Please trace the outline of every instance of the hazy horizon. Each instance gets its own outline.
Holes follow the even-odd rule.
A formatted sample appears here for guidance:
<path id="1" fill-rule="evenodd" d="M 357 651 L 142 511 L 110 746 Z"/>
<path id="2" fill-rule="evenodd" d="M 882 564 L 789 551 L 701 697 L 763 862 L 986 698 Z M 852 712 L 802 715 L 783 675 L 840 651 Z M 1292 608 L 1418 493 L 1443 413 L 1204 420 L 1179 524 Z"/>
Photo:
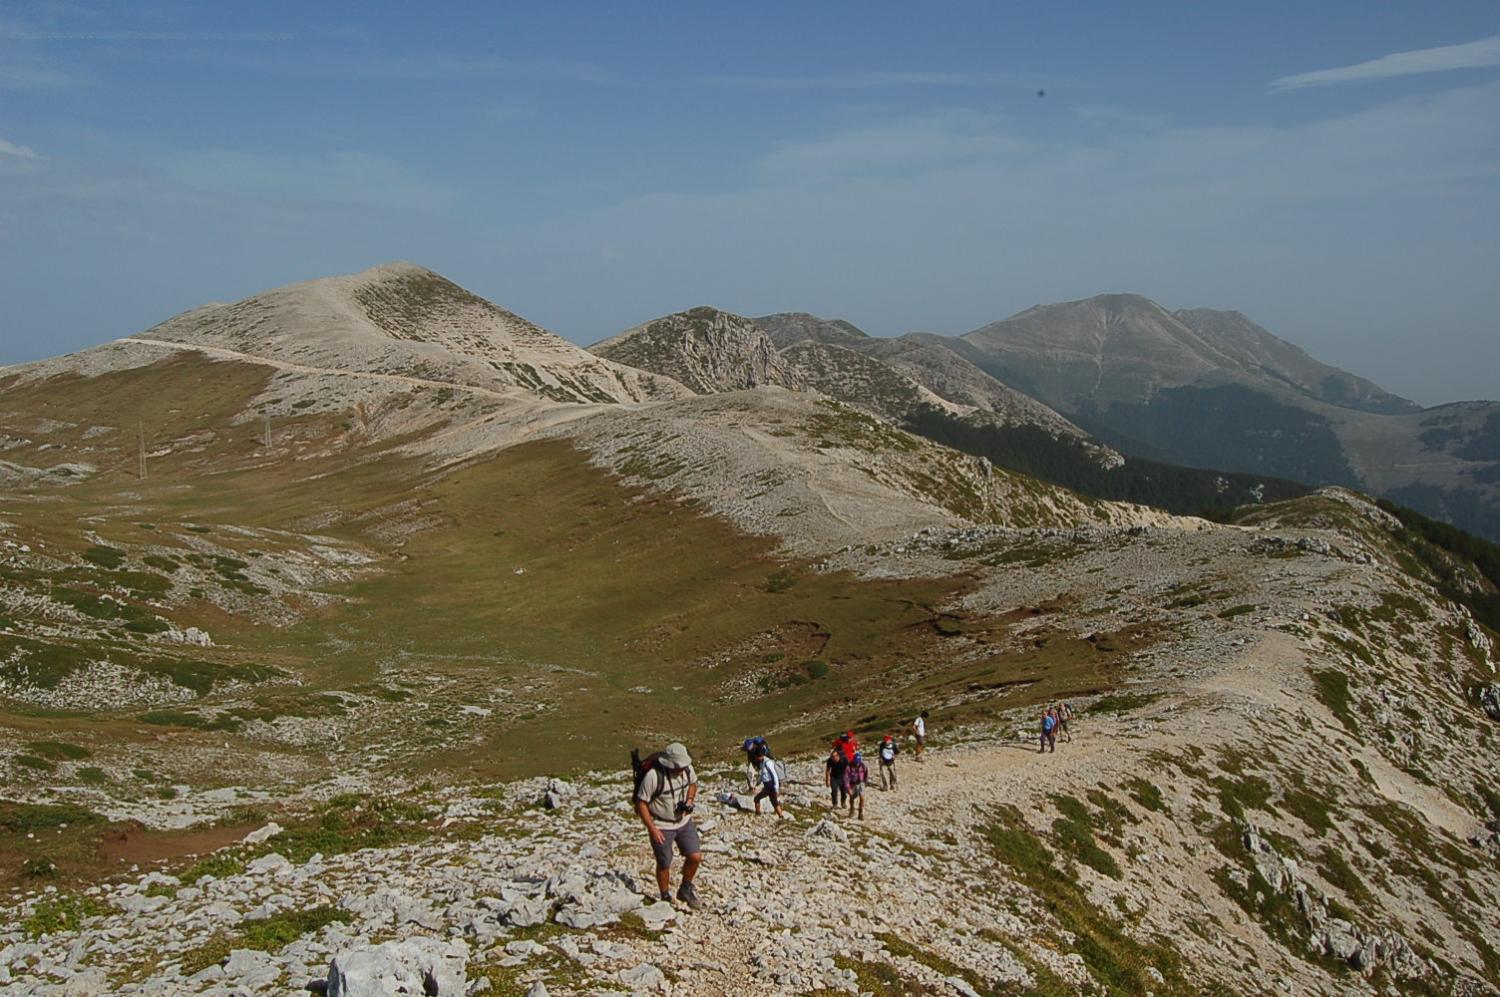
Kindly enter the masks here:
<path id="1" fill-rule="evenodd" d="M 1128 11 L 1093 3 L 1014 11 L 961 3 L 919 14 L 893 5 L 761 11 L 691 10 L 661 19 L 602 4 L 543 11 L 451 6 L 444 13 L 271 3 L 240 11 L 153 2 L 123 10 L 85 5 L 8 6 L 0 22 L 0 363 L 25 362 L 128 335 L 202 303 L 408 258 L 578 343 L 591 343 L 655 316 L 703 303 L 750 315 L 797 310 L 850 321 L 876 336 L 917 330 L 958 335 L 1037 304 L 1115 292 L 1140 293 L 1170 308 L 1235 309 L 1311 354 L 1427 405 L 1500 396 L 1500 239 L 1500 10 L 1483 3 L 1377 11 L 1350 1 L 1310 11 L 1288 4 L 1212 13 L 1166 5 Z"/>

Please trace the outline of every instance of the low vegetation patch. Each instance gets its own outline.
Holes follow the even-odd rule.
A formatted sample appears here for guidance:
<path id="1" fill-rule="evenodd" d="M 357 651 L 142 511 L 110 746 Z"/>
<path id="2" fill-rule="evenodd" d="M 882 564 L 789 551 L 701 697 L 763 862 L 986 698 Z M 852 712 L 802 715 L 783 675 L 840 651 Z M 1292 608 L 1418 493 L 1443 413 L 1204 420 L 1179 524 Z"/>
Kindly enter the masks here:
<path id="1" fill-rule="evenodd" d="M 996 821 L 984 830 L 985 839 L 995 857 L 1036 894 L 1041 906 L 1055 918 L 1062 929 L 1073 936 L 1073 950 L 1078 953 L 1097 985 L 1107 993 L 1133 995 L 1188 995 L 1200 992 L 1185 978 L 1180 954 L 1164 939 L 1142 941 L 1127 935 L 1121 925 L 1092 904 L 1073 875 L 1056 864 L 1051 851 L 1031 830 L 1016 807 L 1003 806 L 996 812 Z M 1164 981 L 1156 982 L 1147 969 L 1160 973 Z"/>
<path id="2" fill-rule="evenodd" d="M 860 960 L 844 956 L 837 956 L 834 963 L 837 967 L 854 973 L 856 986 L 861 994 L 870 994 L 874 997 L 920 997 L 927 992 L 921 985 L 905 977 L 893 966 L 886 962 Z"/>
<path id="3" fill-rule="evenodd" d="M 243 872 L 245 868 L 244 860 L 236 856 L 224 854 L 206 856 L 176 875 L 181 882 L 189 885 L 208 877 L 223 879 Z"/>
<path id="4" fill-rule="evenodd" d="M 1124 713 L 1138 710 L 1155 702 L 1162 698 L 1164 694 L 1159 692 L 1123 692 L 1106 695 L 1095 701 L 1088 709 L 1092 712 L 1105 713 Z"/>
<path id="5" fill-rule="evenodd" d="M 54 741 L 34 741 L 27 744 L 27 749 L 31 754 L 54 761 L 65 761 L 85 759 L 91 757 L 91 752 L 86 748 L 70 743 Z"/>
<path id="6" fill-rule="evenodd" d="M 233 950 L 240 949 L 274 952 L 304 936 L 333 923 L 349 923 L 351 915 L 341 908 L 328 905 L 282 912 L 267 918 L 242 921 L 239 932 L 232 934 L 221 932 L 197 949 L 184 954 L 182 961 L 183 972 L 188 976 L 225 961 Z"/>
<path id="7" fill-rule="evenodd" d="M 24 935 L 32 939 L 59 932 L 78 930 L 86 918 L 110 913 L 110 908 L 99 899 L 73 894 L 61 894 L 47 897 L 37 902 L 32 911 L 19 925 Z"/>
<path id="8" fill-rule="evenodd" d="M 1359 734 L 1359 725 L 1353 713 L 1349 679 L 1346 673 L 1336 669 L 1311 670 L 1317 697 L 1339 720 L 1351 734 Z"/>
<path id="9" fill-rule="evenodd" d="M 73 826 L 103 824 L 106 818 L 77 804 L 34 804 L 6 801 L 0 801 L 0 829 L 19 834 L 34 833 Z"/>
<path id="10" fill-rule="evenodd" d="M 1154 784 L 1140 777 L 1132 777 L 1124 783 L 1126 789 L 1132 800 L 1145 809 L 1154 812 L 1164 812 L 1166 808 L 1164 799 L 1158 787 Z"/>
<path id="11" fill-rule="evenodd" d="M 1111 854 L 1099 846 L 1094 833 L 1095 821 L 1085 804 L 1073 797 L 1061 794 L 1051 797 L 1062 816 L 1053 821 L 1052 828 L 1059 851 L 1110 878 L 1117 879 L 1122 875 L 1119 866 Z"/>
<path id="12" fill-rule="evenodd" d="M 100 567 L 112 570 L 121 567 L 126 560 L 123 551 L 112 547 L 101 545 L 94 545 L 86 549 L 82 555 L 85 560 Z"/>

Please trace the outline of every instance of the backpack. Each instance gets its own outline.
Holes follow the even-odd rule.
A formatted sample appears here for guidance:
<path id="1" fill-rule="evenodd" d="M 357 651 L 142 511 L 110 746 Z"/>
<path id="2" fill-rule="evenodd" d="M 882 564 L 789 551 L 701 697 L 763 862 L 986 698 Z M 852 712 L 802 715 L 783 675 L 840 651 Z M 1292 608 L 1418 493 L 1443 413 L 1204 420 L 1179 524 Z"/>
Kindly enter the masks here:
<path id="1" fill-rule="evenodd" d="M 887 763 L 893 762 L 898 751 L 898 747 L 894 741 L 882 742 L 880 749 L 880 757 L 882 761 Z"/>
<path id="2" fill-rule="evenodd" d="M 654 752 L 642 760 L 639 749 L 631 749 L 631 759 L 633 778 L 633 786 L 630 799 L 633 806 L 639 799 L 640 787 L 649 772 L 659 767 L 661 752 Z M 656 791 L 646 803 L 654 802 L 664 791 L 666 787 L 665 778 L 662 778 Z"/>

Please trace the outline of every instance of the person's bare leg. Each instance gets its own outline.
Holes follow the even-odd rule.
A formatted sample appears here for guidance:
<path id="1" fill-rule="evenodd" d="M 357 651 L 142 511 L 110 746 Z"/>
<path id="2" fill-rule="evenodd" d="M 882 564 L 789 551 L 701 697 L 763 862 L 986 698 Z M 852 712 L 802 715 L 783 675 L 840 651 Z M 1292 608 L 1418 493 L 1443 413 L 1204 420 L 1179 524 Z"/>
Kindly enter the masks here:
<path id="1" fill-rule="evenodd" d="M 657 869 L 656 876 L 659 889 L 659 895 L 666 895 L 670 893 L 670 867 Z"/>
<path id="2" fill-rule="evenodd" d="M 697 873 L 702 861 L 702 857 L 701 853 L 695 853 L 685 858 L 681 877 L 681 881 L 684 885 L 692 883 Z"/>

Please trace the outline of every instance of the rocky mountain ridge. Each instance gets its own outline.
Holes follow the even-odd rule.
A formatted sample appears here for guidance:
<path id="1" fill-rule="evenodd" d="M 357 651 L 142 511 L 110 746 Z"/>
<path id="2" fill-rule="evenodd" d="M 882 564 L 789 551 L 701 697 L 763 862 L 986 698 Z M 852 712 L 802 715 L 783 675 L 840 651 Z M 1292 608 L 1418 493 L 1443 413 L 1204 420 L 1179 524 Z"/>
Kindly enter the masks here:
<path id="1" fill-rule="evenodd" d="M 590 353 L 644 370 L 664 372 L 693 391 L 702 395 L 772 385 L 795 389 L 802 387 L 801 379 L 783 361 L 770 339 L 752 320 L 704 306 L 649 321 L 590 347 Z"/>
<path id="2" fill-rule="evenodd" d="M 501 318 L 422 279 L 410 298 L 339 296 L 332 333 L 379 340 L 346 358 L 305 352 L 320 327 L 304 290 L 285 308 L 194 326 L 0 374 L 0 454 L 23 472 L 0 498 L 0 987 L 13 994 L 204 993 L 221 997 L 326 984 L 453 993 L 914 994 L 1488 993 L 1500 985 L 1495 608 L 1500 558 L 1336 488 L 1226 511 L 1223 524 L 1084 497 L 917 437 L 891 424 L 903 395 L 954 416 L 964 405 L 848 346 L 802 339 L 779 350 L 761 330 L 704 312 L 662 337 L 696 387 L 559 349 L 558 383 L 658 385 L 658 400 L 552 398 L 539 386 L 467 379 L 502 348 L 455 331 Z M 624 800 L 627 749 L 681 739 L 693 746 L 704 782 L 704 912 L 653 902 L 645 841 Z M 903 754 L 898 791 L 871 791 L 866 822 L 824 812 L 818 759 L 832 731 L 904 735 L 915 709 L 929 710 L 933 750 L 920 766 Z M 758 731 L 792 764 L 788 822 L 744 814 L 736 745 Z M 1062 699 L 1080 709 L 1073 740 L 1037 755 L 1038 711 Z M 758 361 L 795 384 L 725 389 Z M 1457 422 L 1431 425 L 1433 446 L 1476 447 Z M 387 367 L 405 343 L 421 346 L 428 368 Z M 718 328 L 723 356 L 679 344 Z M 556 347 L 516 334 L 533 358 Z"/>
<path id="3" fill-rule="evenodd" d="M 1195 308 L 1173 311 L 1137 294 L 1113 294 L 1032 308 L 959 337 L 923 337 L 949 347 L 1005 383 L 1026 392 L 1126 454 L 1190 466 L 1270 475 L 1315 485 L 1342 484 L 1362 487 L 1489 537 L 1500 537 L 1500 480 L 1494 438 L 1500 430 L 1500 402 L 1472 403 L 1478 411 L 1457 413 L 1445 405 L 1428 411 L 1354 374 L 1323 364 L 1237 312 Z"/>

